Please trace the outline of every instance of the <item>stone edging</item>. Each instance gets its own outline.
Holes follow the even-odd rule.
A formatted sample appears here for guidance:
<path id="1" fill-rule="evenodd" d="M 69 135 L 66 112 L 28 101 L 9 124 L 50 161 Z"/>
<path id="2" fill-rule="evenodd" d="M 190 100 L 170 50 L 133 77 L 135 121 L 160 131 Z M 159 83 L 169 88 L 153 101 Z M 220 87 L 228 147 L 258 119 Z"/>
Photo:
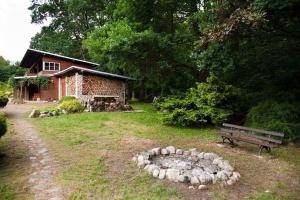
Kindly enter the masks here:
<path id="1" fill-rule="evenodd" d="M 145 170 L 154 177 L 161 179 L 165 179 L 166 178 L 171 181 L 176 182 L 188 183 L 194 185 L 200 184 L 199 189 L 203 189 L 209 184 L 215 184 L 216 182 L 220 182 L 225 185 L 232 185 L 238 181 L 240 177 L 239 173 L 234 171 L 234 168 L 230 165 L 228 160 L 225 160 L 217 155 L 213 153 L 199 152 L 195 149 L 185 150 L 177 149 L 173 146 L 169 146 L 161 149 L 160 147 L 154 148 L 146 152 L 143 152 L 134 156 L 132 159 L 137 165 L 139 168 L 143 168 Z M 184 174 L 181 170 L 173 168 L 163 169 L 159 166 L 153 163 L 152 159 L 156 156 L 161 156 L 165 157 L 173 155 L 180 155 L 188 157 L 188 160 L 199 161 L 202 159 L 211 161 L 211 164 L 217 167 L 219 170 L 216 174 L 210 173 L 206 171 L 201 172 L 201 171 L 197 174 L 190 175 Z"/>

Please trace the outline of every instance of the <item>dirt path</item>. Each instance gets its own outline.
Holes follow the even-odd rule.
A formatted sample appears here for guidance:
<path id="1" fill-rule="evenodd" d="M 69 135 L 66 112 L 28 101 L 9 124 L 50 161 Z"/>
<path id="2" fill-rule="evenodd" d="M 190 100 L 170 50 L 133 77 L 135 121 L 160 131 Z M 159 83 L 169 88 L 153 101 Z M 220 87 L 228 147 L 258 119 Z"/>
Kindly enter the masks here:
<path id="1" fill-rule="evenodd" d="M 30 174 L 28 174 L 28 185 L 36 200 L 60 200 L 65 199 L 66 195 L 66 191 L 52 180 L 56 172 L 56 163 L 51 157 L 48 152 L 47 146 L 45 144 L 39 136 L 37 131 L 34 126 L 30 124 L 26 119 L 25 113 L 29 111 L 33 108 L 39 106 L 32 104 L 25 104 L 19 105 L 9 104 L 4 110 L 7 116 L 18 139 L 29 148 L 30 152 L 29 154 L 30 156 L 29 158 L 31 166 Z"/>

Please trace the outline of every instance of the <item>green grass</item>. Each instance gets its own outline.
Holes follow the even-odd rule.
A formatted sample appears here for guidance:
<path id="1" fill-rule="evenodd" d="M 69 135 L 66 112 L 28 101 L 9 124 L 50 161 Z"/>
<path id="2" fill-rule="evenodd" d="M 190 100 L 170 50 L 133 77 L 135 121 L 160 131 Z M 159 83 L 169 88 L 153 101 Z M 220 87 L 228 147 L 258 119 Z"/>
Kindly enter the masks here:
<path id="1" fill-rule="evenodd" d="M 261 193 L 255 196 L 249 198 L 249 200 L 288 200 L 292 199 L 287 195 L 285 195 L 274 193 L 268 193 L 264 192 L 262 193 Z"/>
<path id="2" fill-rule="evenodd" d="M 109 199 L 113 193 L 114 199 L 168 199 L 178 197 L 176 193 L 157 182 L 147 175 L 140 176 L 136 168 L 131 166 L 132 169 L 127 169 L 132 155 L 128 155 L 120 160 L 115 160 L 110 154 L 116 154 L 124 149 L 121 143 L 129 136 L 136 138 L 140 138 L 141 141 L 152 139 L 159 140 L 166 143 L 171 140 L 181 140 L 181 138 L 195 138 L 210 141 L 216 138 L 213 128 L 196 129 L 190 128 L 183 128 L 167 126 L 162 125 L 160 121 L 160 115 L 153 109 L 152 105 L 135 102 L 133 103 L 134 109 L 143 109 L 143 113 L 108 112 L 94 113 L 86 113 L 57 116 L 57 117 L 33 119 L 32 121 L 38 126 L 42 135 L 50 144 L 57 158 L 64 164 L 56 180 L 67 186 L 71 185 L 74 189 L 69 198 L 72 199 L 85 199 L 91 195 L 96 195 L 104 199 Z M 112 162 L 116 162 L 115 165 L 119 165 L 124 171 L 115 173 L 110 168 Z M 134 148 L 146 148 L 141 145 Z M 114 170 L 118 170 L 118 166 L 115 166 Z M 111 188 L 113 184 L 118 188 Z"/>
<path id="3" fill-rule="evenodd" d="M 287 146 L 279 148 L 273 150 L 272 154 L 281 159 L 286 161 L 293 167 L 300 171 L 300 148 L 291 147 Z"/>
<path id="4" fill-rule="evenodd" d="M 131 184 L 128 185 L 124 193 L 124 196 L 119 200 L 134 200 L 132 199 L 140 200 L 144 200 L 149 199 L 149 197 L 154 200 L 167 200 L 171 198 L 178 199 L 178 195 L 176 191 L 168 189 L 157 184 L 151 184 L 152 182 L 151 178 L 148 174 L 144 173 L 141 173 L 141 175 L 136 176 Z M 140 186 L 145 188 L 145 190 L 139 190 Z"/>
<path id="5" fill-rule="evenodd" d="M 5 184 L 0 184 L 0 199 L 3 200 L 14 200 L 16 195 L 15 196 L 15 191 L 13 187 Z"/>
<path id="6" fill-rule="evenodd" d="M 147 138 L 152 138 L 167 139 L 170 137 L 182 137 L 186 138 L 190 137 L 194 137 L 205 140 L 214 140 L 218 137 L 215 133 L 216 129 L 212 127 L 210 128 L 198 128 L 176 127 L 172 126 L 162 125 L 162 116 L 155 109 L 151 104 L 147 104 L 138 102 L 131 102 L 131 105 L 136 109 L 140 109 L 144 111 L 144 113 L 126 113 L 125 117 L 131 122 L 133 121 L 147 126 L 147 127 L 152 129 L 147 131 L 136 130 L 135 135 Z"/>
<path id="7" fill-rule="evenodd" d="M 72 165 L 66 168 L 61 174 L 61 175 L 60 179 L 64 181 L 67 185 L 70 182 L 75 182 L 79 180 L 83 183 L 85 183 L 84 187 L 79 188 L 75 191 L 70 194 L 69 199 L 73 200 L 77 200 L 86 199 L 86 195 L 88 191 L 92 191 L 96 188 L 100 186 L 104 188 L 101 189 L 105 189 L 107 183 L 108 183 L 106 179 L 101 177 L 103 172 L 103 169 L 102 158 L 91 160 L 90 159 L 84 162 L 81 162 L 75 165 Z"/>
<path id="8" fill-rule="evenodd" d="M 278 180 L 275 185 L 275 189 L 273 189 L 272 193 L 271 191 L 263 190 L 254 195 L 252 195 L 247 199 L 250 200 L 286 200 L 293 199 L 293 197 L 285 190 L 289 187 L 285 183 L 280 180 Z"/>
<path id="9" fill-rule="evenodd" d="M 285 195 L 274 193 L 260 193 L 264 188 L 279 189 L 286 192 L 286 180 L 275 179 L 279 182 L 272 183 L 264 177 L 265 171 L 271 174 L 279 170 L 267 163 L 268 155 L 265 159 L 259 160 L 250 153 L 240 153 L 238 148 L 234 149 L 228 148 L 219 148 L 215 145 L 215 141 L 221 141 L 216 132 L 217 128 L 188 128 L 167 126 L 162 124 L 161 115 L 155 110 L 151 104 L 132 102 L 133 108 L 144 110 L 142 113 L 110 112 L 73 114 L 47 118 L 30 119 L 36 124 L 54 157 L 59 161 L 60 165 L 57 181 L 68 187 L 72 188 L 73 192 L 69 195 L 69 199 L 75 200 L 88 199 L 182 199 L 190 199 L 195 197 L 189 197 L 189 191 L 183 194 L 178 192 L 175 187 L 169 187 L 139 170 L 130 161 L 133 155 L 146 149 L 170 144 L 184 148 L 200 147 L 202 150 L 216 152 L 237 165 L 242 175 L 243 185 L 256 185 L 255 192 L 242 196 L 245 198 L 250 196 L 250 199 L 263 199 L 282 198 L 289 195 L 288 191 Z M 272 152 L 276 157 L 289 163 L 299 169 L 299 149 L 285 147 Z M 224 188 L 221 192 L 217 190 L 213 192 L 216 199 L 231 198 L 232 190 Z M 256 153 L 258 148 L 245 146 L 248 151 L 253 149 Z M 256 173 L 260 173 L 259 178 Z"/>
<path id="10" fill-rule="evenodd" d="M 57 117 L 39 119 L 38 124 L 42 127 L 51 127 L 51 133 L 50 137 L 62 137 L 61 139 L 69 146 L 77 145 L 94 139 L 88 134 L 91 132 L 99 132 L 100 131 L 103 136 L 106 135 L 117 137 L 122 136 L 122 132 L 127 131 L 136 136 L 151 139 L 164 139 L 168 140 L 170 137 L 175 138 L 194 138 L 206 140 L 214 140 L 219 137 L 215 134 L 216 128 L 205 128 L 201 129 L 197 128 L 191 128 L 167 126 L 161 124 L 160 116 L 151 105 L 142 103 L 135 102 L 132 104 L 135 109 L 141 109 L 145 111 L 142 113 L 107 112 L 95 113 L 86 113 L 69 115 L 65 115 Z M 113 129 L 107 129 L 103 122 L 113 121 Z M 62 136 L 61 132 L 68 132 L 68 134 L 63 134 Z"/>

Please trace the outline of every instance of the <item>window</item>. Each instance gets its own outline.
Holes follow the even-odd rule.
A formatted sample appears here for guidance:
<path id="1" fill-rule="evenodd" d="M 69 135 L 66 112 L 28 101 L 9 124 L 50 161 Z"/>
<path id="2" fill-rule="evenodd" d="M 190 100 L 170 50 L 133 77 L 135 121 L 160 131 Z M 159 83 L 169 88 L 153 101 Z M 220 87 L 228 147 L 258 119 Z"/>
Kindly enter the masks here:
<path id="1" fill-rule="evenodd" d="M 60 70 L 59 67 L 60 69 L 59 64 L 60 63 L 55 63 L 55 70 L 58 71 Z"/>
<path id="2" fill-rule="evenodd" d="M 60 69 L 60 64 L 59 63 L 49 62 L 44 62 L 44 70 L 47 71 L 59 71 Z"/>

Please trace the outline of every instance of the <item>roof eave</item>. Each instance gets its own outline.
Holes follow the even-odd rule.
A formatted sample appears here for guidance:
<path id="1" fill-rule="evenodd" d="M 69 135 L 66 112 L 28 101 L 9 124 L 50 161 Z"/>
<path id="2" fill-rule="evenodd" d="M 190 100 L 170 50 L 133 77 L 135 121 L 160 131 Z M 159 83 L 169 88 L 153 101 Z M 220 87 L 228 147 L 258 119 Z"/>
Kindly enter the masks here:
<path id="1" fill-rule="evenodd" d="M 98 74 L 96 75 L 106 76 L 114 78 L 122 79 L 126 80 L 130 80 L 134 81 L 137 80 L 133 78 L 120 75 L 109 73 L 96 70 L 89 69 L 76 66 L 72 66 L 64 70 L 53 74 L 55 76 L 62 76 L 67 73 L 73 70 L 84 71 L 88 72 L 89 73 Z"/>
<path id="2" fill-rule="evenodd" d="M 27 57 L 30 52 L 35 53 L 37 53 L 43 56 L 46 55 L 55 57 L 63 59 L 70 60 L 74 62 L 77 62 L 86 64 L 94 66 L 101 66 L 97 63 L 95 63 L 88 61 L 82 60 L 70 57 L 57 54 L 48 52 L 35 49 L 29 48 L 28 48 L 21 61 L 20 66 L 23 66 L 24 65 L 24 61 L 26 57 Z"/>

